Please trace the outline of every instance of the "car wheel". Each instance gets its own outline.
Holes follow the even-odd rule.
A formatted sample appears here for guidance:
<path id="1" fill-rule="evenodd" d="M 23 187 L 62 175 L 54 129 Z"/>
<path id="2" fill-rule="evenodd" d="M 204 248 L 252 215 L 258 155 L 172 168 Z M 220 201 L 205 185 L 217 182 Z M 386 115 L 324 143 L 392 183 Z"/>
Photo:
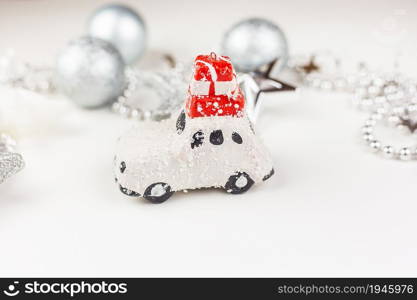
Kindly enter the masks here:
<path id="1" fill-rule="evenodd" d="M 133 197 L 140 197 L 140 194 L 134 191 L 128 189 L 120 185 L 119 184 L 119 188 L 122 193 L 128 196 Z"/>
<path id="2" fill-rule="evenodd" d="M 161 203 L 165 201 L 171 197 L 174 193 L 174 191 L 171 191 L 171 187 L 166 183 L 160 182 L 150 185 L 145 191 L 143 197 L 149 201 L 153 203 Z"/>
<path id="3" fill-rule="evenodd" d="M 263 181 L 265 181 L 272 177 L 275 173 L 274 168 L 272 168 L 270 172 L 266 175 L 263 177 Z"/>
<path id="4" fill-rule="evenodd" d="M 229 178 L 225 186 L 225 190 L 229 193 L 234 194 L 240 194 L 245 192 L 250 189 L 254 182 L 247 173 L 243 172 L 237 172 L 237 173 L 229 177 Z"/>

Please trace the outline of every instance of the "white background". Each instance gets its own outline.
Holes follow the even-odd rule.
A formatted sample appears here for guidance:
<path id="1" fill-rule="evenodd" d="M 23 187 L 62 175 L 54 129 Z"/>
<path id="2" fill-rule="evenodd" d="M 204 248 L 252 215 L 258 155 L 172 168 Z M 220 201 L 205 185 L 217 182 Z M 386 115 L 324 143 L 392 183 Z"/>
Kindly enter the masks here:
<path id="1" fill-rule="evenodd" d="M 80 110 L 62 97 L 46 97 L 1 87 L 0 102 L 8 103 L 8 129 L 17 135 L 27 168 L 0 186 L 0 276 L 417 276 L 416 195 L 417 163 L 384 160 L 367 152 L 360 143 L 359 129 L 366 114 L 360 113 L 350 106 L 346 96 L 307 91 L 269 95 L 264 98 L 264 110 L 256 127 L 276 160 L 276 177 L 240 196 L 228 195 L 219 190 L 179 193 L 162 205 L 151 205 L 140 199 L 125 198 L 115 187 L 112 172 L 112 161 L 115 139 L 132 124 L 105 110 L 93 111 Z M 249 16 L 266 17 L 278 23 L 287 34 L 292 53 L 308 53 L 323 49 L 339 53 L 342 59 L 364 60 L 376 66 L 392 69 L 396 57 L 401 71 L 415 75 L 416 66 L 417 6 L 415 1 L 246 1 L 144 1 L 127 1 L 143 15 L 148 25 L 148 53 L 140 64 L 150 68 L 154 53 L 169 52 L 181 59 L 190 60 L 196 55 L 218 49 L 222 34 L 235 22 Z M 82 35 L 86 18 L 102 2 L 98 1 L 0 1 L 0 52 L 12 47 L 18 57 L 36 63 L 52 64 L 56 53 L 72 38 Z"/>

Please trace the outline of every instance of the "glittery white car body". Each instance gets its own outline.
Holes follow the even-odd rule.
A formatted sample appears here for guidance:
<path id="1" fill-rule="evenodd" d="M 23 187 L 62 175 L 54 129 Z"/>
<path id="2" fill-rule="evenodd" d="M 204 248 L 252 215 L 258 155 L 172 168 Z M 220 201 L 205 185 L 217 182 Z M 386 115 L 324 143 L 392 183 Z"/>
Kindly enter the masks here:
<path id="1" fill-rule="evenodd" d="M 270 155 L 254 132 L 249 121 L 246 116 L 238 117 L 229 116 L 217 117 L 189 118 L 182 110 L 177 118 L 173 118 L 157 123 L 148 123 L 132 129 L 119 139 L 115 160 L 115 170 L 116 180 L 122 192 L 130 196 L 143 196 L 152 202 L 163 202 L 176 191 L 210 187 L 220 187 L 231 193 L 238 194 L 246 191 L 255 183 L 261 182 L 272 176 L 274 172 Z"/>

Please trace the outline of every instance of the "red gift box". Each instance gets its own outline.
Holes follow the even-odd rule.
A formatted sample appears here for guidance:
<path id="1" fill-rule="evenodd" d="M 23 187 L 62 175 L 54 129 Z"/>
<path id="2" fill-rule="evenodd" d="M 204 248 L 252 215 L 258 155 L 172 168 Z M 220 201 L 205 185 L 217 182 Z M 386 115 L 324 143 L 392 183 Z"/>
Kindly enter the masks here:
<path id="1" fill-rule="evenodd" d="M 219 56 L 212 52 L 210 55 L 200 55 L 196 57 L 194 64 L 194 70 L 191 82 L 189 87 L 186 108 L 188 116 L 192 118 L 198 117 L 217 116 L 234 116 L 238 117 L 242 116 L 245 102 L 244 97 L 237 83 L 236 74 L 229 58 L 225 56 Z"/>

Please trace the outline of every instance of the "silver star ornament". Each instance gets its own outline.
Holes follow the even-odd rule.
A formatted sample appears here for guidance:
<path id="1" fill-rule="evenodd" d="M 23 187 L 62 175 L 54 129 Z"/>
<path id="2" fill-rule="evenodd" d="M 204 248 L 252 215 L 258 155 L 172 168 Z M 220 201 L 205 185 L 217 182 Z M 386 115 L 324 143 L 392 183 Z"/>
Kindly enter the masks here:
<path id="1" fill-rule="evenodd" d="M 272 71 L 278 60 L 274 60 L 274 61 L 266 65 L 259 69 L 249 73 L 242 74 L 239 79 L 239 83 L 245 95 L 246 100 L 247 110 L 246 111 L 250 120 L 255 124 L 259 112 L 260 106 L 260 98 L 263 93 L 281 92 L 290 91 L 294 91 L 296 87 L 272 77 L 271 76 Z"/>

